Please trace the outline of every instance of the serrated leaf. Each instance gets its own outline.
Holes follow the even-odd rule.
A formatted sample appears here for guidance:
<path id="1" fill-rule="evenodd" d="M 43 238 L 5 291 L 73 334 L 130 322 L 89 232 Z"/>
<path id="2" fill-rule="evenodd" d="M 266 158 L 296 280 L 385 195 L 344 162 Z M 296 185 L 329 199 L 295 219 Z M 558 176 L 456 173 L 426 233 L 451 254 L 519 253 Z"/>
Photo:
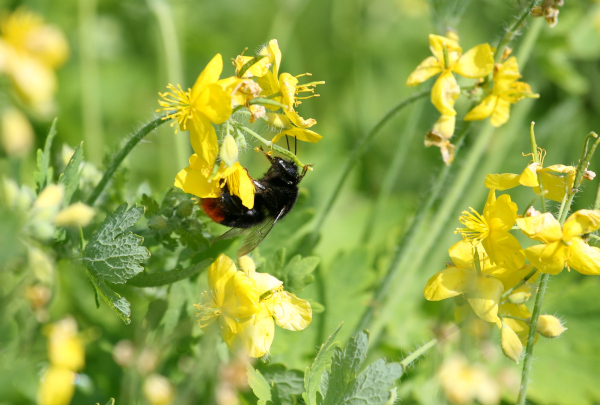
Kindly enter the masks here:
<path id="1" fill-rule="evenodd" d="M 103 280 L 119 284 L 125 283 L 129 279 L 141 272 L 143 268 L 140 264 L 149 258 L 150 252 L 142 246 L 143 238 L 130 232 L 123 233 L 139 220 L 144 211 L 143 207 L 134 206 L 128 210 L 126 203 L 116 209 L 114 213 L 108 216 L 99 229 L 91 238 L 85 249 L 83 260 L 87 268 L 95 275 Z"/>
<path id="2" fill-rule="evenodd" d="M 111 289 L 111 288 L 107 286 L 103 280 L 97 277 L 89 271 L 87 273 L 97 292 L 113 311 L 115 311 L 120 318 L 127 324 L 131 323 L 130 317 L 131 311 L 129 302 Z"/>
<path id="3" fill-rule="evenodd" d="M 313 256 L 303 258 L 299 255 L 295 255 L 290 261 L 283 270 L 284 284 L 287 290 L 293 293 L 301 292 L 304 288 L 306 286 L 314 281 L 314 276 L 311 275 L 317 267 L 321 258 Z"/>
<path id="4" fill-rule="evenodd" d="M 64 196 L 62 204 L 62 208 L 69 205 L 74 194 L 79 186 L 79 181 L 80 173 L 79 168 L 83 159 L 83 147 L 82 149 L 83 141 L 75 150 L 65 169 L 65 171 L 59 179 L 59 183 L 64 185 Z"/>
<path id="5" fill-rule="evenodd" d="M 266 366 L 260 367 L 260 371 L 266 380 L 271 382 L 273 388 L 276 392 L 280 403 L 283 405 L 291 405 L 295 404 L 295 396 L 301 395 L 303 391 L 304 374 L 298 370 L 288 370 L 283 364 L 271 364 Z"/>
<path id="6" fill-rule="evenodd" d="M 359 371 L 366 358 L 368 343 L 368 333 L 361 332 L 355 337 L 351 338 L 345 349 L 336 348 L 332 360 L 330 373 L 324 375 L 323 387 L 328 388 L 323 401 L 323 405 L 385 405 L 393 396 L 392 390 L 395 382 L 403 374 L 403 367 L 398 363 L 386 364 L 385 360 L 379 359 L 369 366 L 358 376 Z"/>
<path id="7" fill-rule="evenodd" d="M 247 365 L 247 371 L 248 383 L 256 397 L 259 399 L 257 405 L 277 404 L 272 401 L 273 397 L 271 391 L 271 386 L 259 371 L 253 368 L 253 367 L 249 362 Z"/>
<path id="8" fill-rule="evenodd" d="M 53 121 L 45 142 L 44 150 L 38 149 L 37 154 L 37 165 L 38 171 L 33 173 L 37 186 L 37 193 L 41 192 L 52 179 L 53 175 L 53 171 L 50 165 L 50 154 L 53 140 L 57 132 L 56 129 L 57 119 L 56 117 Z"/>
<path id="9" fill-rule="evenodd" d="M 319 388 L 321 381 L 321 377 L 326 369 L 330 367 L 331 362 L 331 358 L 335 349 L 339 347 L 339 343 L 334 340 L 342 325 L 341 323 L 321 346 L 311 366 L 306 368 L 304 379 L 304 392 L 302 396 L 306 404 L 313 405 L 316 403 L 316 394 Z"/>
<path id="10" fill-rule="evenodd" d="M 115 405 L 115 400 L 116 399 L 112 398 L 104 405 Z M 96 405 L 100 405 L 98 402 Z"/>
<path id="11" fill-rule="evenodd" d="M 157 202 L 151 197 L 146 194 L 143 194 L 141 200 L 141 204 L 146 207 L 145 212 L 145 217 L 149 219 L 157 215 L 159 210 L 159 206 Z"/>

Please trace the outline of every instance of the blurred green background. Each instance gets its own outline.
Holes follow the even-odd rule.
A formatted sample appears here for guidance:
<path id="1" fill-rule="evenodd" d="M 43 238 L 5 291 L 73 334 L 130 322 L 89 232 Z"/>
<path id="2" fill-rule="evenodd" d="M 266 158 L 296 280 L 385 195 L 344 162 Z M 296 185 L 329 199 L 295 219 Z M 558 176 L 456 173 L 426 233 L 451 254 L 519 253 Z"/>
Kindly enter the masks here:
<path id="1" fill-rule="evenodd" d="M 101 167 L 105 155 L 117 151 L 125 138 L 154 116 L 159 94 L 169 82 L 191 87 L 200 71 L 217 52 L 226 60 L 223 77 L 233 74 L 233 67 L 226 62 L 248 47 L 248 55 L 275 37 L 283 54 L 281 71 L 297 74 L 308 72 L 327 83 L 317 88 L 320 97 L 308 100 L 299 107 L 300 115 L 317 119 L 315 130 L 324 137 L 318 144 L 299 144 L 298 158 L 315 166 L 302 182 L 303 199 L 288 218 L 280 223 L 260 247 L 260 257 L 270 257 L 282 244 L 283 238 L 311 229 L 302 222 L 313 213 L 319 213 L 341 176 L 341 170 L 358 142 L 392 106 L 419 90 L 404 85 L 409 73 L 429 54 L 428 33 L 443 34 L 446 26 L 457 30 L 464 50 L 488 41 L 494 47 L 515 13 L 516 1 L 469 1 L 461 18 L 433 10 L 425 0 L 289 0 L 285 1 L 87 0 L 65 1 L 0 1 L 0 10 L 12 10 L 23 5 L 64 30 L 71 47 L 71 58 L 58 72 L 58 134 L 53 157 L 58 162 L 62 142 L 74 147 L 84 140 L 84 159 Z M 511 109 L 511 120 L 503 127 L 491 130 L 487 122 L 474 122 L 443 193 L 450 193 L 457 179 L 466 182 L 457 205 L 447 206 L 443 196 L 435 210 L 448 209 L 450 221 L 435 222 L 433 213 L 416 245 L 428 246 L 406 261 L 393 285 L 390 303 L 378 310 L 371 337 L 371 356 L 397 360 L 431 337 L 439 325 L 452 319 L 452 303 L 425 303 L 422 293 L 426 280 L 446 265 L 448 248 L 460 238 L 453 234 L 461 211 L 471 206 L 481 212 L 487 193 L 482 181 L 487 173 L 520 173 L 529 161 L 529 124 L 535 120 L 538 145 L 547 151 L 545 164 L 577 164 L 587 132 L 600 131 L 600 3 L 570 0 L 561 8 L 558 26 L 551 29 L 541 20 L 528 19 L 526 30 L 539 29 L 539 34 L 521 74 L 541 98 L 521 101 Z M 438 148 L 424 148 L 422 139 L 439 115 L 426 97 L 394 116 L 358 161 L 325 223 L 315 254 L 321 258 L 322 289 L 313 283 L 300 296 L 322 303 L 326 308 L 306 331 L 293 333 L 278 329 L 270 359 L 301 370 L 308 365 L 318 344 L 343 320 L 340 339 L 347 339 L 364 308 L 370 304 L 371 290 L 387 269 L 398 238 L 429 189 L 442 164 Z M 94 336 L 87 345 L 87 365 L 73 404 L 105 403 L 112 395 L 121 404 L 144 403 L 136 394 L 141 377 L 130 369 L 121 368 L 112 359 L 115 343 L 129 338 L 140 353 L 147 345 L 158 357 L 156 370 L 170 379 L 187 400 L 202 398 L 210 388 L 195 388 L 189 383 L 190 369 L 208 381 L 212 379 L 197 370 L 215 354 L 195 342 L 200 330 L 191 319 L 179 320 L 171 335 L 154 337 L 147 308 L 155 299 L 170 302 L 165 290 L 145 292 L 129 289 L 122 293 L 132 302 L 132 325 L 126 326 L 103 304 L 97 310 L 86 279 L 65 263 L 59 265 L 59 280 L 50 309 L 51 320 L 74 314 L 81 329 Z M 583 404 L 600 402 L 598 379 L 600 319 L 598 301 L 599 279 L 566 272 L 552 278 L 543 312 L 560 315 L 569 329 L 558 341 L 540 340 L 536 347 L 531 393 L 532 403 Z M 125 202 L 134 203 L 148 190 L 160 199 L 187 161 L 177 161 L 175 137 L 188 138 L 164 125 L 136 148 L 127 161 Z M 405 403 L 435 403 L 443 401 L 430 381 L 442 356 L 442 349 L 411 369 L 399 391 Z M 0 403 L 31 403 L 37 378 L 28 372 L 40 359 L 45 340 L 31 337 L 36 347 L 24 361 L 21 393 Z M 2 154 L 0 171 L 33 187 L 34 151 L 18 164 Z M 484 131 L 493 131 L 474 170 L 463 174 L 464 158 Z M 518 375 L 520 368 L 498 354 L 499 334 L 490 336 L 497 352 L 485 359 L 491 368 Z M 249 149 L 240 159 L 255 178 L 267 170 L 267 162 Z M 575 202 L 574 209 L 592 207 L 596 184 L 589 183 Z M 42 147 L 51 122 L 35 121 L 36 147 Z M 516 189 L 511 194 L 520 207 L 531 201 L 530 190 Z M 386 180 L 390 188 L 381 207 L 373 208 Z M 187 286 L 198 301 L 204 284 Z M 389 173 L 396 156 L 405 157 L 398 171 Z M 518 53 L 522 35 L 510 45 Z M 589 170 L 600 171 L 597 155 Z M 363 236 L 367 225 L 374 230 L 366 241 Z M 466 105 L 458 104 L 459 117 L 466 112 Z M 161 354 L 161 345 L 174 345 Z"/>

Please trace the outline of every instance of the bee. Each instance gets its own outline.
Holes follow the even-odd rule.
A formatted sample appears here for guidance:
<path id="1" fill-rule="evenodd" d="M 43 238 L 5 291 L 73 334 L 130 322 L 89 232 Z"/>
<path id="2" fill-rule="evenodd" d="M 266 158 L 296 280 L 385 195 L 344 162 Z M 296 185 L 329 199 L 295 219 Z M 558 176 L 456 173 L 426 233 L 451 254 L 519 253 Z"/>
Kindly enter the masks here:
<path id="1" fill-rule="evenodd" d="M 271 166 L 261 179 L 252 179 L 255 190 L 254 207 L 249 209 L 243 205 L 241 200 L 238 196 L 231 194 L 227 184 L 221 189 L 221 195 L 217 198 L 202 198 L 201 203 L 201 208 L 213 221 L 232 228 L 216 240 L 228 239 L 245 234 L 244 242 L 237 253 L 239 257 L 247 254 L 256 248 L 268 234 L 275 224 L 289 213 L 297 201 L 299 191 L 298 185 L 305 175 L 309 165 L 305 166 L 300 174 L 297 165 L 291 160 L 271 156 L 263 151 Z"/>

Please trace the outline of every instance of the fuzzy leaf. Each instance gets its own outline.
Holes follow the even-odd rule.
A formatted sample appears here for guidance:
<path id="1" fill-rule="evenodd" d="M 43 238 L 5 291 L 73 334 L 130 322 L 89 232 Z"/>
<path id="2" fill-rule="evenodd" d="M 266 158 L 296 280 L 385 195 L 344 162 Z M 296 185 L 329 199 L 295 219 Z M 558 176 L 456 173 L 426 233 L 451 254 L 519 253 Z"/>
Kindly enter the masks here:
<path id="1" fill-rule="evenodd" d="M 56 130 L 57 118 L 55 118 L 48 133 L 45 143 L 44 150 L 38 149 L 37 154 L 37 165 L 38 171 L 34 172 L 34 178 L 37 186 L 38 195 L 52 179 L 53 175 L 53 170 L 50 164 L 50 158 L 52 143 L 57 132 Z"/>
<path id="2" fill-rule="evenodd" d="M 129 228 L 135 224 L 143 214 L 145 208 L 134 206 L 128 210 L 127 204 L 123 204 L 107 217 L 98 230 L 91 238 L 85 249 L 83 260 L 88 269 L 99 278 L 114 283 L 121 284 L 144 270 L 140 264 L 149 258 L 150 254 L 148 250 L 142 246 L 143 238 L 130 232 L 123 233 Z"/>
<path id="3" fill-rule="evenodd" d="M 130 304 L 124 297 L 122 297 L 105 284 L 103 280 L 95 276 L 92 272 L 88 271 L 88 275 L 97 292 L 113 311 L 115 311 L 120 318 L 127 324 L 131 323 L 130 317 L 131 313 Z"/>
<path id="4" fill-rule="evenodd" d="M 268 405 L 272 404 L 276 405 L 280 405 L 279 401 L 273 402 L 273 397 L 271 387 L 267 381 L 263 376 L 258 370 L 254 369 L 249 362 L 247 365 L 247 369 L 248 385 L 252 388 L 253 392 L 259 400 L 258 401 L 257 405 Z"/>
<path id="5" fill-rule="evenodd" d="M 64 185 L 64 196 L 62 204 L 62 208 L 69 205 L 74 194 L 79 186 L 79 181 L 80 173 L 79 168 L 83 158 L 83 147 L 82 149 L 83 142 L 82 142 L 76 149 L 66 167 L 64 172 L 59 179 L 59 183 Z"/>
<path id="6" fill-rule="evenodd" d="M 283 364 L 272 364 L 260 368 L 260 371 L 266 380 L 271 382 L 273 389 L 277 391 L 277 395 L 281 404 L 284 405 L 292 405 L 296 403 L 295 396 L 301 395 L 303 391 L 303 372 L 296 370 L 288 370 Z"/>
<path id="7" fill-rule="evenodd" d="M 341 323 L 321 346 L 311 366 L 306 368 L 304 379 L 304 392 L 302 396 L 306 404 L 312 405 L 316 404 L 316 395 L 320 385 L 323 372 L 330 367 L 331 359 L 335 349 L 339 347 L 339 343 L 334 340 L 342 325 Z"/>

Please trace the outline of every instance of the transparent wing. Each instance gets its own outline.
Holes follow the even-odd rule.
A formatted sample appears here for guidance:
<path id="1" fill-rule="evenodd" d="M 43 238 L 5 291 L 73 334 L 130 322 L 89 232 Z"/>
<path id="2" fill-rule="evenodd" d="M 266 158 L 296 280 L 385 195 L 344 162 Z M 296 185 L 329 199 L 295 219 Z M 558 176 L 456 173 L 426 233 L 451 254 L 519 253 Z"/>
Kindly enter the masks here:
<path id="1" fill-rule="evenodd" d="M 273 218 L 268 218 L 263 222 L 249 229 L 249 231 L 242 245 L 238 251 L 236 256 L 240 257 L 245 255 L 249 253 L 257 247 L 267 235 L 271 230 L 276 222 L 281 218 L 286 209 L 284 206 L 277 216 Z"/>
<path id="2" fill-rule="evenodd" d="M 250 227 L 252 228 L 232 228 L 221 235 L 214 240 L 216 241 L 230 239 L 234 238 L 238 236 L 245 235 L 249 234 L 252 230 L 254 228 Z M 262 224 L 260 224 L 256 226 L 260 226 Z"/>

